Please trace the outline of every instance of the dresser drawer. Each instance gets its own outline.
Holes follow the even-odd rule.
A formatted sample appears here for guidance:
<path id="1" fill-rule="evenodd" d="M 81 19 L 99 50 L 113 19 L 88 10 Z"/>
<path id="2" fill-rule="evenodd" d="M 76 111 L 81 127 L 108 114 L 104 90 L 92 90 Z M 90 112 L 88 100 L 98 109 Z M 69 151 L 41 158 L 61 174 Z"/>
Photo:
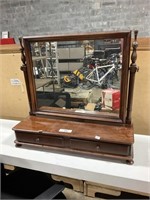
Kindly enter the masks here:
<path id="1" fill-rule="evenodd" d="M 84 140 L 74 139 L 70 139 L 70 148 L 73 149 L 86 151 L 98 153 L 98 152 L 100 153 L 104 153 L 113 154 L 111 153 L 118 155 L 128 155 L 130 151 L 130 147 L 129 145 L 119 144 L 111 143 L 96 141 Z"/>
<path id="2" fill-rule="evenodd" d="M 16 136 L 17 141 L 21 142 L 30 143 L 42 145 L 53 146 L 63 147 L 64 145 L 64 139 L 61 137 L 57 137 L 49 135 L 43 134 L 43 135 L 38 133 L 26 132 L 18 132 L 17 131 Z"/>

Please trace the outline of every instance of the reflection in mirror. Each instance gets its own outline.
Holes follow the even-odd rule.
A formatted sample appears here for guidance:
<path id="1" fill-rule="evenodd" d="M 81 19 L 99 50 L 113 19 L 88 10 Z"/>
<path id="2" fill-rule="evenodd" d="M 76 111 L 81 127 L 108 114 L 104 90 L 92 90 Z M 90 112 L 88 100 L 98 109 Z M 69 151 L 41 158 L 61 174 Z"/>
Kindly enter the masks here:
<path id="1" fill-rule="evenodd" d="M 120 101 L 120 90 L 122 62 L 122 51 L 123 39 L 103 39 L 99 40 L 95 40 L 51 42 L 34 42 L 30 43 L 33 65 L 33 71 L 35 80 L 37 100 L 37 105 L 40 110 L 51 109 L 54 107 L 58 109 L 68 109 L 75 110 L 75 112 L 91 113 L 96 113 L 104 111 L 119 113 Z"/>

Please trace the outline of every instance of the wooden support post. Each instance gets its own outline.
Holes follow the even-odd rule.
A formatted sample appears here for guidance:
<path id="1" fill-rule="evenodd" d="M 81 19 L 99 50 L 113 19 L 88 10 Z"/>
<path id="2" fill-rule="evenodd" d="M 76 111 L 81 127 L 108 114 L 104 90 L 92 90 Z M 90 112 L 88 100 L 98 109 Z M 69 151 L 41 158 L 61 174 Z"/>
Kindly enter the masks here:
<path id="1" fill-rule="evenodd" d="M 135 78 L 135 74 L 139 69 L 136 64 L 137 55 L 136 50 L 138 46 L 137 40 L 137 36 L 138 32 L 137 30 L 135 31 L 134 32 L 134 40 L 132 45 L 133 49 L 132 55 L 131 56 L 131 60 L 132 62 L 129 69 L 130 71 L 129 87 L 128 96 L 127 114 L 126 121 L 127 124 L 131 124 L 131 115 L 133 100 L 133 94 L 134 86 Z"/>

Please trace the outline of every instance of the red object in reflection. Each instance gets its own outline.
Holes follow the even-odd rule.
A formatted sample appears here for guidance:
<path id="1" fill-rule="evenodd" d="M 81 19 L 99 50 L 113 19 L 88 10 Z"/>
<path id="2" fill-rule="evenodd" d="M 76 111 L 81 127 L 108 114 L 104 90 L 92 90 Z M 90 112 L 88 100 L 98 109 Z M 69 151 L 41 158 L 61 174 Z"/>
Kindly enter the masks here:
<path id="1" fill-rule="evenodd" d="M 110 89 L 112 88 L 108 89 L 102 90 L 102 98 L 103 106 L 105 107 L 109 107 L 113 109 L 113 110 L 121 108 L 120 107 L 120 90 Z"/>
<path id="2" fill-rule="evenodd" d="M 15 42 L 14 38 L 3 38 L 1 39 L 0 40 L 0 45 L 13 44 L 15 44 Z"/>

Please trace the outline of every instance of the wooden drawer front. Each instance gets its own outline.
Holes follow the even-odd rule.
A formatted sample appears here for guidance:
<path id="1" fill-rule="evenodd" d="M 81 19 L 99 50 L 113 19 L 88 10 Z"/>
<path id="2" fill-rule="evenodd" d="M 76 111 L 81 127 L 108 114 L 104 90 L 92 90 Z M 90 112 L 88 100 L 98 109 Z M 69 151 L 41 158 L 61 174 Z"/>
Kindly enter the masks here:
<path id="1" fill-rule="evenodd" d="M 98 153 L 98 152 L 101 153 L 106 153 L 120 155 L 128 155 L 130 150 L 130 146 L 129 145 L 117 144 L 103 142 L 97 141 L 98 142 L 94 141 L 89 141 L 74 139 L 70 139 L 70 148 L 72 149 L 88 151 Z"/>
<path id="2" fill-rule="evenodd" d="M 72 149 L 81 150 L 93 152 L 99 152 L 100 148 L 100 143 L 98 142 L 90 141 L 75 139 L 70 139 L 70 148 Z"/>
<path id="3" fill-rule="evenodd" d="M 56 146 L 63 147 L 64 145 L 64 139 L 62 137 L 58 137 L 46 135 L 32 133 L 28 133 L 18 132 L 17 134 L 16 132 L 16 137 L 17 141 L 31 143 L 43 145 L 52 146 Z"/>
<path id="4" fill-rule="evenodd" d="M 119 155 L 129 155 L 130 150 L 130 146 L 129 145 L 119 144 L 108 143 L 102 142 L 100 145 L 101 152 L 103 153 L 107 153 Z"/>

